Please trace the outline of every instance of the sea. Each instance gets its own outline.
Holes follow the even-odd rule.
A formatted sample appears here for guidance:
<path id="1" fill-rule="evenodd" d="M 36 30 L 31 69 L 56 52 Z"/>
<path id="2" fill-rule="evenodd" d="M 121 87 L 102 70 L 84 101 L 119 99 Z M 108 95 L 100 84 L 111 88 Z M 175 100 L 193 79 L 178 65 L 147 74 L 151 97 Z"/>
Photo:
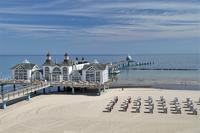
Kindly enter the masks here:
<path id="1" fill-rule="evenodd" d="M 200 54 L 132 54 L 131 56 L 134 61 L 140 63 L 153 62 L 148 65 L 134 66 L 123 69 L 120 69 L 120 73 L 117 75 L 111 75 L 111 79 L 113 80 L 112 88 L 121 87 L 121 88 L 126 87 L 139 87 L 137 88 L 146 87 L 152 87 L 160 89 L 165 89 L 196 90 L 200 90 Z M 44 55 L 0 55 L 0 79 L 7 79 L 11 78 L 11 67 L 17 64 L 22 62 L 26 59 L 33 63 L 34 63 L 41 67 L 47 57 Z M 110 63 L 115 62 L 126 59 L 127 55 L 122 54 L 118 55 L 70 55 L 71 60 L 77 58 L 81 59 L 83 56 L 86 61 L 92 62 L 95 58 L 99 63 Z M 64 59 L 63 55 L 52 55 L 54 62 L 59 63 Z"/>

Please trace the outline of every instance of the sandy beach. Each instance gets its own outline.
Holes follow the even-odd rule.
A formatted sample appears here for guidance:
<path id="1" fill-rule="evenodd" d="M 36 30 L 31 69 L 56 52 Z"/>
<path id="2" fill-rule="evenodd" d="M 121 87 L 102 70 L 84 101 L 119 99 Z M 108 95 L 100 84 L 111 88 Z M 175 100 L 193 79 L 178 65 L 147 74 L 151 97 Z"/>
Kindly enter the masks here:
<path id="1" fill-rule="evenodd" d="M 73 95 L 61 94 L 40 95 L 32 98 L 31 101 L 22 101 L 18 103 L 11 105 L 5 110 L 0 110 L 0 133 L 95 133 L 134 133 L 132 132 L 139 133 L 200 133 L 200 105 L 194 104 L 195 107 L 198 108 L 198 115 L 189 115 L 182 107 L 182 114 L 173 114 L 169 111 L 167 114 L 159 113 L 156 106 L 153 114 L 144 113 L 145 109 L 143 105 L 144 101 L 148 96 L 152 96 L 156 105 L 156 99 L 159 99 L 160 96 L 164 96 L 167 102 L 167 107 L 170 107 L 169 103 L 174 97 L 178 97 L 181 103 L 181 106 L 183 106 L 182 100 L 184 102 L 187 97 L 191 97 L 195 101 L 199 100 L 200 95 L 200 91 L 176 90 L 162 90 L 150 88 L 139 88 L 135 89 L 133 88 L 131 89 L 126 89 L 123 91 L 119 89 L 108 90 L 100 96 Z M 136 99 L 139 95 L 142 99 L 141 113 L 132 113 L 132 102 L 126 113 L 118 111 L 120 104 L 130 95 L 132 99 Z M 102 112 L 106 106 L 109 102 L 114 96 L 118 96 L 119 100 L 115 106 L 111 113 Z"/>

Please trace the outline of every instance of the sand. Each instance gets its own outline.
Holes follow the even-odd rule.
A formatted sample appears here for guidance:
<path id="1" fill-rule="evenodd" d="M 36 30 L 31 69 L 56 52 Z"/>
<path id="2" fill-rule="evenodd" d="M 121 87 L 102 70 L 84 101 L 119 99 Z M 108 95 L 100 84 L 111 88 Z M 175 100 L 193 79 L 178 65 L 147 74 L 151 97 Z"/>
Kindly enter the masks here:
<path id="1" fill-rule="evenodd" d="M 200 105 L 194 104 L 198 109 L 198 115 L 188 115 L 184 109 L 182 114 L 173 114 L 169 112 L 165 114 L 158 113 L 156 107 L 153 114 L 144 113 L 144 109 L 143 105 L 140 113 L 131 113 L 132 110 L 130 106 L 126 112 L 119 112 L 118 110 L 122 102 L 126 97 L 131 96 L 134 100 L 137 96 L 141 96 L 142 100 L 147 99 L 148 96 L 152 96 L 154 100 L 158 99 L 161 95 L 165 97 L 167 101 L 167 105 L 169 108 L 169 101 L 173 99 L 176 95 L 180 100 L 185 100 L 186 97 L 190 97 L 196 102 L 200 96 L 200 91 L 172 90 L 163 90 L 146 88 L 138 88 L 136 89 L 125 89 L 123 92 L 121 89 L 109 90 L 100 96 L 72 95 L 68 95 L 64 94 L 62 95 L 56 94 L 46 95 L 42 95 L 32 98 L 31 101 L 23 101 L 10 106 L 5 110 L 0 110 L 0 133 L 134 133 L 182 133 L 200 133 Z M 119 101 L 114 107 L 113 111 L 109 113 L 102 112 L 105 107 L 109 101 L 114 97 L 112 96 L 119 96 Z"/>

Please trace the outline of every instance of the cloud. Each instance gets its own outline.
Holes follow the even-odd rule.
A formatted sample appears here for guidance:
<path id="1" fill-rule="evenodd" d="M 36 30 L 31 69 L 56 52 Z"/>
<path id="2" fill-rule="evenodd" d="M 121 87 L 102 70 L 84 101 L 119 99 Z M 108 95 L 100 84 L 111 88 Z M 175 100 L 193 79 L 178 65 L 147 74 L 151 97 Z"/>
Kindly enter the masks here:
<path id="1" fill-rule="evenodd" d="M 34 2 L 28 0 L 23 4 L 18 4 L 4 3 L 5 7 L 0 7 L 0 30 L 9 32 L 15 35 L 24 35 L 24 33 L 29 36 L 49 37 L 53 36 L 64 39 L 69 39 L 72 37 L 78 37 L 85 40 L 88 39 L 92 39 L 96 40 L 105 39 L 110 41 L 117 40 L 143 40 L 165 38 L 181 38 L 199 37 L 200 33 L 200 2 L 194 0 L 189 2 L 185 0 L 181 1 L 179 0 L 171 1 L 161 0 L 163 1 L 154 0 L 150 2 L 145 0 L 136 1 L 138 0 L 115 0 L 76 0 L 72 1 L 68 0 L 61 0 Z"/>

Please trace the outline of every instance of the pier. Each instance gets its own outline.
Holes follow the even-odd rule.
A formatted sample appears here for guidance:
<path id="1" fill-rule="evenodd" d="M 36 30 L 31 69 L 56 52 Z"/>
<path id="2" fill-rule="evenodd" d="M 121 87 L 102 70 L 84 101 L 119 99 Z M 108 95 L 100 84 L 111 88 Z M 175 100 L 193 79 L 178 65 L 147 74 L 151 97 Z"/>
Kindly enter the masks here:
<path id="1" fill-rule="evenodd" d="M 125 60 L 119 60 L 121 61 L 111 63 L 109 67 L 109 71 L 111 74 L 115 72 L 114 71 L 118 70 L 129 69 L 131 69 L 129 68 L 133 69 L 133 70 L 135 69 L 136 70 L 141 68 L 131 68 L 132 67 L 134 67 L 145 66 L 154 64 L 154 61 L 144 62 L 140 62 L 134 61 L 130 55 L 128 55 Z"/>
<path id="2" fill-rule="evenodd" d="M 95 90 L 97 93 L 97 95 L 101 95 L 102 90 L 104 93 L 105 89 L 109 89 L 109 82 L 108 82 L 104 84 L 95 83 L 83 82 L 74 82 L 70 81 L 62 82 L 50 82 L 36 81 L 32 82 L 24 80 L 0 80 L 1 92 L 0 99 L 0 103 L 2 103 L 2 108 L 5 109 L 6 109 L 7 105 L 7 102 L 23 97 L 27 97 L 28 102 L 31 98 L 31 94 L 34 93 L 36 93 L 36 91 L 43 90 L 44 95 L 46 93 L 45 90 L 45 89 L 51 87 L 57 87 L 59 92 L 61 87 L 66 88 L 71 88 L 71 94 L 75 94 L 76 90 L 76 89 L 80 89 L 80 88 L 85 91 L 85 89 L 90 90 Z M 26 85 L 24 88 L 16 90 L 16 88 L 9 92 L 4 92 L 3 89 L 4 85 L 8 85 L 9 84 L 13 84 L 14 87 L 16 83 L 17 84 Z"/>

